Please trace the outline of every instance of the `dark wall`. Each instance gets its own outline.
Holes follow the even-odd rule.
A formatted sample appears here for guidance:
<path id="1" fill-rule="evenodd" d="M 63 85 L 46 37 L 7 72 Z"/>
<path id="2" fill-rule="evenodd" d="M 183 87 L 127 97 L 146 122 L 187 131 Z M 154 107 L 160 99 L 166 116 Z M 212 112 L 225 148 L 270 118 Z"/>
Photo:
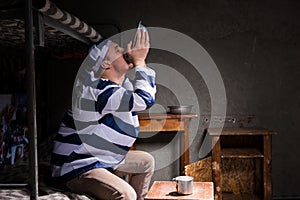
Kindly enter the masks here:
<path id="1" fill-rule="evenodd" d="M 47 111 L 47 127 L 49 127 L 48 131 L 50 134 L 56 131 L 61 121 L 63 116 L 67 110 L 71 108 L 72 94 L 72 90 L 75 78 L 78 70 L 83 59 L 65 59 L 61 60 L 55 59 L 49 59 L 47 66 L 47 82 L 48 86 L 47 95 L 48 100 Z"/>
<path id="2" fill-rule="evenodd" d="M 183 33 L 191 37 L 201 44 L 211 56 L 218 68 L 224 81 L 227 98 L 227 113 L 236 117 L 238 121 L 243 121 L 245 116 L 251 115 L 255 120 L 248 126 L 263 126 L 279 133 L 273 137 L 273 183 L 275 196 L 285 196 L 300 195 L 298 188 L 300 176 L 299 169 L 300 165 L 299 160 L 298 142 L 300 138 L 298 131 L 300 127 L 299 123 L 300 99 L 299 89 L 300 61 L 300 11 L 300 1 L 285 0 L 267 1 L 257 1 L 253 0 L 241 1 L 236 0 L 216 1 L 190 1 L 145 1 L 95 1 L 65 1 L 56 2 L 58 6 L 74 14 L 83 20 L 91 24 L 97 24 L 106 20 L 112 20 L 119 23 L 122 31 L 135 28 L 138 21 L 142 20 L 146 26 L 169 28 Z M 69 100 L 72 77 L 76 68 L 74 63 L 67 62 L 62 64 L 54 64 L 49 70 L 49 94 L 53 115 L 50 116 L 52 126 Z M 188 73 L 194 89 L 201 98 L 200 107 L 204 114 L 210 114 L 209 95 L 203 84 L 203 80 L 193 76 L 191 69 L 187 66 L 184 73 Z M 180 71 L 185 62 L 177 58 L 173 58 L 169 55 L 163 56 L 158 52 L 153 51 L 153 55 L 149 55 L 149 61 L 162 62 Z M 200 116 L 200 128 L 191 134 L 195 136 L 191 148 L 191 161 L 197 160 L 201 136 L 206 125 L 201 122 L 202 118 Z M 169 168 L 158 170 L 155 179 L 169 179 L 176 175 L 173 163 Z M 162 91 L 158 96 L 158 103 L 165 104 L 170 103 Z M 164 159 L 158 159 L 159 162 L 164 162 Z"/>

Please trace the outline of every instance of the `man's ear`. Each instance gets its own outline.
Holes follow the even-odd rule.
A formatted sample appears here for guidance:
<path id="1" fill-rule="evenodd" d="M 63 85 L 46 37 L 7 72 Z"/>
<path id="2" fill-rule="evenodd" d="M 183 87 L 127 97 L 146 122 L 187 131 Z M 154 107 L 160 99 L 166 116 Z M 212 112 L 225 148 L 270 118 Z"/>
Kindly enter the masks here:
<path id="1" fill-rule="evenodd" d="M 105 60 L 101 63 L 101 67 L 104 69 L 110 69 L 110 67 L 111 63 L 109 61 Z"/>

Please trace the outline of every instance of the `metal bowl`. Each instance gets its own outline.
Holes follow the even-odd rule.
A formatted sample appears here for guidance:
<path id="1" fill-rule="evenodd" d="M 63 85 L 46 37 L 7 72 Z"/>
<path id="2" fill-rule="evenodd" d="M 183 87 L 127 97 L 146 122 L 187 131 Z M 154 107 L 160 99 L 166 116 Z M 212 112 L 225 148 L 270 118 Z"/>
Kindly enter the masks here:
<path id="1" fill-rule="evenodd" d="M 169 113 L 174 114 L 187 114 L 191 112 L 193 106 L 191 105 L 179 105 L 177 106 L 168 106 L 169 110 Z"/>

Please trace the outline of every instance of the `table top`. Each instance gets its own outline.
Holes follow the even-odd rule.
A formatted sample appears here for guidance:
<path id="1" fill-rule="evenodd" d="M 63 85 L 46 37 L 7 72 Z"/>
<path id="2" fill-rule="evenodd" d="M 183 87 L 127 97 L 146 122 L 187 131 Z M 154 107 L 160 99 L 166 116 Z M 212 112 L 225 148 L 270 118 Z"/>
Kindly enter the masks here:
<path id="1" fill-rule="evenodd" d="M 180 195 L 176 193 L 176 182 L 172 181 L 155 181 L 149 191 L 145 199 L 146 200 L 177 200 L 175 199 L 184 200 L 212 200 L 214 199 L 213 190 L 213 183 L 211 182 L 193 182 L 193 193 L 189 195 Z"/>
<path id="2" fill-rule="evenodd" d="M 196 118 L 197 116 L 198 115 L 193 113 L 187 114 L 177 114 L 161 113 L 138 113 L 139 120 L 144 120 L 153 119 L 151 120 L 159 119 L 157 120 L 162 119 L 172 119 L 189 118 Z"/>
<path id="3" fill-rule="evenodd" d="M 215 136 L 219 136 L 221 132 L 221 135 L 273 135 L 277 133 L 275 131 L 269 130 L 265 128 L 253 127 L 254 128 L 250 127 L 252 128 L 225 128 L 221 129 L 215 128 L 209 128 L 207 131 L 209 135 Z"/>

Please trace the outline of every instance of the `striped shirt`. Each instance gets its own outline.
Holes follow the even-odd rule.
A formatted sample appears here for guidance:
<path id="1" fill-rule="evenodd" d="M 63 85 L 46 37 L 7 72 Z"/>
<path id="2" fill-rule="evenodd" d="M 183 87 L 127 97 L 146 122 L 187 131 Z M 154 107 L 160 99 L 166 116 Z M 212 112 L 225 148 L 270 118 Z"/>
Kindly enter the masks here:
<path id="1" fill-rule="evenodd" d="M 73 92 L 73 106 L 72 111 L 68 111 L 63 119 L 58 132 L 54 140 L 54 145 L 51 162 L 52 166 L 52 177 L 57 181 L 66 182 L 76 177 L 85 172 L 95 168 L 116 168 L 124 159 L 126 154 L 137 138 L 139 133 L 139 123 L 136 111 L 146 110 L 153 105 L 156 91 L 155 78 L 155 73 L 151 68 L 138 66 L 135 69 L 135 78 L 132 83 L 126 78 L 122 86 L 106 79 L 95 79 L 92 73 L 85 74 L 86 80 L 78 78 L 75 89 L 78 97 L 75 97 Z"/>

